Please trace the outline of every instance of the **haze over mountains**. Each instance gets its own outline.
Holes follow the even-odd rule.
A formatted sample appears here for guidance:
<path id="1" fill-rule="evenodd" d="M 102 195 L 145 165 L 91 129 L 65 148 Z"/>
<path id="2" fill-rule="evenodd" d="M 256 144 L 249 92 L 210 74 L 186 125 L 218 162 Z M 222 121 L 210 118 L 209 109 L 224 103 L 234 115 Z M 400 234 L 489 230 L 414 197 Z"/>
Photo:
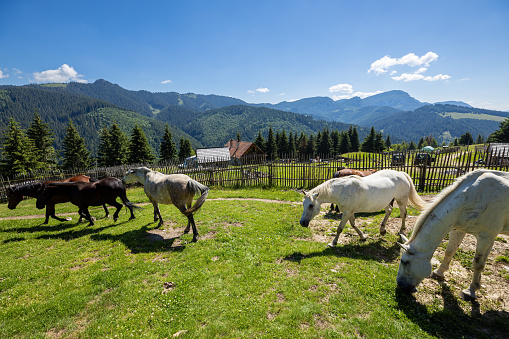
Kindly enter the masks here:
<path id="1" fill-rule="evenodd" d="M 98 80 L 91 84 L 77 83 L 16 86 L 0 86 L 0 132 L 3 132 L 9 117 L 13 117 L 26 129 L 36 110 L 55 132 L 58 146 L 69 118 L 73 119 L 80 133 L 85 135 L 92 148 L 96 146 L 100 129 L 115 121 L 128 136 L 135 123 L 144 129 L 153 148 L 157 150 L 165 123 L 169 123 L 176 142 L 182 137 L 190 139 L 193 147 L 220 147 L 239 133 L 243 140 L 253 141 L 260 130 L 265 135 L 270 127 L 277 131 L 284 128 L 287 133 L 316 133 L 326 127 L 346 131 L 351 123 L 359 126 L 359 134 L 362 139 L 372 126 L 377 130 L 382 130 L 385 136 L 390 135 L 393 142 L 417 140 L 424 136 L 432 135 L 440 142 L 448 143 L 468 131 L 475 137 L 480 134 L 484 137 L 498 129 L 500 122 L 509 117 L 509 113 L 475 108 L 463 102 L 449 101 L 432 104 L 418 101 L 407 93 L 399 90 L 390 91 L 362 99 L 357 97 L 335 101 L 328 97 L 315 97 L 275 104 L 253 104 L 231 97 L 188 93 L 180 94 L 175 92 L 159 93 L 128 90 L 104 80 Z"/>

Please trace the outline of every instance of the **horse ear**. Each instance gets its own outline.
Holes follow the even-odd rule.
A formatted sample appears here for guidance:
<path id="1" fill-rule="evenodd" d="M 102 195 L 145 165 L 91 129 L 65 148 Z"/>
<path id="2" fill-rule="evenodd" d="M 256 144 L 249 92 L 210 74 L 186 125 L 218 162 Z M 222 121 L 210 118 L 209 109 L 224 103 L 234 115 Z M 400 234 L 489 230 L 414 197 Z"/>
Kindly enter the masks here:
<path id="1" fill-rule="evenodd" d="M 308 191 L 307 190 L 303 190 L 302 193 L 302 194 L 307 195 Z"/>
<path id="2" fill-rule="evenodd" d="M 414 255 L 415 253 L 415 251 L 409 246 L 411 245 L 404 244 L 397 242 L 398 245 L 406 252 L 411 255 Z"/>
<path id="3" fill-rule="evenodd" d="M 314 196 L 312 197 L 316 199 L 319 195 L 319 193 L 315 193 L 311 196 Z"/>

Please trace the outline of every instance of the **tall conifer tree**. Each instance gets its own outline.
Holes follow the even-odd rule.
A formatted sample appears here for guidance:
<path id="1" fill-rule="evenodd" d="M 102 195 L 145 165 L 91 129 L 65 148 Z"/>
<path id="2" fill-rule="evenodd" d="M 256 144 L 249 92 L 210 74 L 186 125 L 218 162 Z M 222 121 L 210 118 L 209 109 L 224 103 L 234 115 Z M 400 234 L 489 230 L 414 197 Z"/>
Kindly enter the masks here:
<path id="1" fill-rule="evenodd" d="M 141 163 L 148 163 L 154 161 L 155 157 L 149 145 L 148 140 L 143 131 L 140 127 L 136 124 L 132 131 L 130 140 L 128 153 L 129 155 L 128 160 L 130 164 Z"/>
<path id="2" fill-rule="evenodd" d="M 70 169 L 74 168 L 83 169 L 90 167 L 92 161 L 90 157 L 91 152 L 87 150 L 84 138 L 80 136 L 72 121 L 73 120 L 69 120 L 65 136 L 62 143 L 63 145 L 63 162 L 62 167 L 66 169 Z"/>

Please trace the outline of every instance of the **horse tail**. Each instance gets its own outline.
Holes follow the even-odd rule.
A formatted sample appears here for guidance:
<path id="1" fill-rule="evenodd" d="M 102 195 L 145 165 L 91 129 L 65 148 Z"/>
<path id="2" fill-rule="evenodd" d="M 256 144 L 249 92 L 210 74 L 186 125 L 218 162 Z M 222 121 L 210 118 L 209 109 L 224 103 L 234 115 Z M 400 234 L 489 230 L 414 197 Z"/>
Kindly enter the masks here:
<path id="1" fill-rule="evenodd" d="M 405 172 L 400 172 L 405 176 L 408 181 L 410 185 L 409 199 L 412 205 L 413 205 L 419 209 L 422 210 L 425 208 L 427 203 L 419 196 L 416 190 L 412 180 L 410 176 Z"/>
<path id="2" fill-rule="evenodd" d="M 127 198 L 126 189 L 125 185 L 120 181 L 119 184 L 121 188 L 121 190 L 119 196 L 122 201 L 122 203 L 130 209 L 143 209 L 143 207 L 138 206 L 134 204 Z"/>
<path id="3" fill-rule="evenodd" d="M 187 216 L 192 214 L 198 210 L 204 203 L 207 197 L 209 192 L 209 188 L 195 180 L 191 179 L 190 179 L 187 184 L 187 189 L 194 194 L 201 194 L 200 196 L 195 202 L 193 206 L 185 211 L 183 214 Z"/>

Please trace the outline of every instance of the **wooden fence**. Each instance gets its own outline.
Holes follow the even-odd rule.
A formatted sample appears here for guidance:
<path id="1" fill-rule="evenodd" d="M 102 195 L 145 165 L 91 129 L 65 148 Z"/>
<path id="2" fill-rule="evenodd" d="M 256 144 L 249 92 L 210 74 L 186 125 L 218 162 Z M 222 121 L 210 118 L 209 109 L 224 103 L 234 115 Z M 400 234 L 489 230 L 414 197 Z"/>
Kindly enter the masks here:
<path id="1" fill-rule="evenodd" d="M 253 163 L 252 159 L 247 162 L 237 161 L 235 165 L 220 163 L 216 164 L 212 162 L 205 165 L 195 164 L 193 168 L 182 168 L 182 161 L 177 161 L 161 164 L 144 164 L 150 168 L 167 174 L 176 173 L 184 173 L 210 187 L 214 186 L 239 188 L 244 187 L 278 187 L 290 189 L 309 189 L 332 177 L 334 172 L 343 167 L 361 170 L 372 169 L 392 169 L 406 172 L 410 175 L 419 191 L 430 193 L 439 191 L 453 182 L 458 176 L 478 168 L 483 168 L 508 171 L 509 163 L 509 155 L 502 152 L 488 152 L 483 149 L 477 149 L 473 151 L 461 151 L 457 148 L 446 151 L 426 153 L 412 151 L 383 153 L 359 153 L 346 157 L 341 156 L 331 157 L 306 157 L 307 161 L 301 161 L 292 157 L 287 157 L 278 161 Z M 0 200 L 6 201 L 6 187 L 31 181 L 58 180 L 77 175 L 83 174 L 98 178 L 110 176 L 121 178 L 128 169 L 145 165 L 141 164 L 132 164 L 105 168 L 98 167 L 89 170 L 57 171 L 43 171 L 26 175 L 19 175 L 13 178 L 0 177 Z"/>

